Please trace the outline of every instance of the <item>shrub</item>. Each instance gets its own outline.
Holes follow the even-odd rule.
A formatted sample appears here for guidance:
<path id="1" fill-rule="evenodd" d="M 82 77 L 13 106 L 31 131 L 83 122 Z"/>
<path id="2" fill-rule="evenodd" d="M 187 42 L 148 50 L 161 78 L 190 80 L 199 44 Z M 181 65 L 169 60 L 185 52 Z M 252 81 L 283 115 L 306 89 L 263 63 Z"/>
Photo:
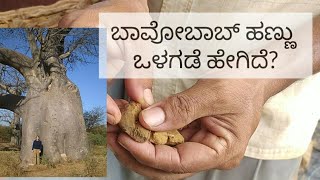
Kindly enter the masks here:
<path id="1" fill-rule="evenodd" d="M 0 142 L 10 142 L 11 138 L 11 128 L 8 126 L 1 126 L 0 124 Z"/>
<path id="2" fill-rule="evenodd" d="M 98 125 L 100 126 L 96 126 L 89 130 L 88 132 L 95 134 L 99 134 L 105 137 L 106 137 L 107 132 L 106 131 L 106 126 L 104 125 Z"/>
<path id="3" fill-rule="evenodd" d="M 96 145 L 105 146 L 106 144 L 106 136 L 104 136 L 100 134 L 96 134 L 89 132 L 91 133 L 88 133 L 89 144 L 92 145 Z"/>

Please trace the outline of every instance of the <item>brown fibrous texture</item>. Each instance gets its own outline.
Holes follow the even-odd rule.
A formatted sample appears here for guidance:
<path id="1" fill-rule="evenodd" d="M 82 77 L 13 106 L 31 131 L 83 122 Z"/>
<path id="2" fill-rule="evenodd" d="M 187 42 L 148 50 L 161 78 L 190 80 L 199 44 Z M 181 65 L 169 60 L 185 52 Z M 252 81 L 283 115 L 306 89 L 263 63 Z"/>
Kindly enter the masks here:
<path id="1" fill-rule="evenodd" d="M 4 12 L 0 12 L 0 27 L 3 28 L 32 27 L 57 27 L 59 22 L 65 14 L 70 13 L 76 10 L 83 9 L 94 3 L 101 1 L 99 0 L 60 0 L 53 4 L 44 6 L 44 5 L 40 6 L 28 7 L 15 10 L 6 11 Z"/>
<path id="2" fill-rule="evenodd" d="M 167 145 L 174 146 L 178 144 L 180 144 L 184 142 L 184 137 L 180 134 L 178 130 L 174 130 L 161 132 L 155 132 L 144 128 L 139 122 L 139 114 L 142 110 L 141 106 L 139 103 L 133 102 L 128 103 L 122 110 L 122 117 L 119 124 L 120 128 L 132 138 L 136 141 L 139 142 L 144 142 L 149 141 L 154 144 L 160 145 Z"/>

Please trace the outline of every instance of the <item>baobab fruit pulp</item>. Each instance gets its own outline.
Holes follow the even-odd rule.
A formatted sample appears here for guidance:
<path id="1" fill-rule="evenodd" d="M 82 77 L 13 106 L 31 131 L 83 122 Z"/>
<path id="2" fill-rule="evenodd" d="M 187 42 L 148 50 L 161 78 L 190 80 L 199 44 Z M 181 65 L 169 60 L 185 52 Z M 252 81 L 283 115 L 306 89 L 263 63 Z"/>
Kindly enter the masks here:
<path id="1" fill-rule="evenodd" d="M 130 102 L 130 103 L 126 105 L 124 109 L 122 109 L 122 117 L 119 123 L 120 128 L 132 138 L 136 141 L 141 143 L 146 141 L 150 141 L 154 144 L 158 144 L 174 146 L 178 144 L 184 143 L 184 139 L 182 135 L 176 130 L 161 132 L 155 132 L 145 129 L 139 122 L 139 113 L 140 113 L 142 109 L 140 104 L 135 102 Z"/>

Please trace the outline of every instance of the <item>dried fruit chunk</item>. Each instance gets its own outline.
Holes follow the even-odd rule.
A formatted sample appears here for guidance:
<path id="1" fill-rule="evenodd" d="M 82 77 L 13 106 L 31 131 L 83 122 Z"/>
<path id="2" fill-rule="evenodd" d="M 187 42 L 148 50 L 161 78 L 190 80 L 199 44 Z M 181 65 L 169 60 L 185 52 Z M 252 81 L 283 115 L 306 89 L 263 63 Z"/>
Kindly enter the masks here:
<path id="1" fill-rule="evenodd" d="M 166 132 L 152 132 L 152 136 L 150 138 L 150 142 L 151 142 L 155 144 L 160 144 L 158 145 L 162 144 L 163 145 L 167 143 L 168 141 L 168 133 Z"/>
<path id="2" fill-rule="evenodd" d="M 142 109 L 140 104 L 135 102 L 130 102 L 130 103 L 126 105 L 124 109 L 122 111 L 122 117 L 119 123 L 120 128 L 137 142 L 144 142 L 148 140 L 153 143 L 156 144 L 164 144 L 173 146 L 184 142 L 184 139 L 182 135 L 176 130 L 169 131 L 165 132 L 153 132 L 149 130 L 148 130 L 141 126 L 138 120 L 139 118 L 139 113 L 140 113 Z"/>
<path id="3" fill-rule="evenodd" d="M 176 130 L 172 130 L 174 131 L 169 131 L 168 134 L 168 140 L 167 145 L 175 145 L 180 144 L 184 142 L 184 137 Z"/>
<path id="4" fill-rule="evenodd" d="M 141 105 L 137 103 L 129 103 L 131 104 L 127 104 L 122 113 L 122 117 L 119 123 L 119 127 L 137 142 L 144 142 L 150 139 L 151 131 L 144 128 L 137 122 L 141 109 Z"/>

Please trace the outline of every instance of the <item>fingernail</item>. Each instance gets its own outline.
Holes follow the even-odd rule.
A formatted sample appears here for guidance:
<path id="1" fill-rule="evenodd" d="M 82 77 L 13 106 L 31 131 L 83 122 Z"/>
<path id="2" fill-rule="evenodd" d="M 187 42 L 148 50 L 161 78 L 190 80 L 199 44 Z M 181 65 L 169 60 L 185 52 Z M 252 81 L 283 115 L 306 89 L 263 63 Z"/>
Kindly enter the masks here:
<path id="1" fill-rule="evenodd" d="M 142 115 L 143 119 L 148 125 L 152 127 L 157 126 L 163 123 L 165 119 L 165 114 L 161 107 L 155 107 L 154 108 L 146 109 L 142 111 Z"/>
<path id="2" fill-rule="evenodd" d="M 151 105 L 155 102 L 154 101 L 153 95 L 151 89 L 145 89 L 144 92 L 144 98 L 145 102 L 149 105 Z"/>

